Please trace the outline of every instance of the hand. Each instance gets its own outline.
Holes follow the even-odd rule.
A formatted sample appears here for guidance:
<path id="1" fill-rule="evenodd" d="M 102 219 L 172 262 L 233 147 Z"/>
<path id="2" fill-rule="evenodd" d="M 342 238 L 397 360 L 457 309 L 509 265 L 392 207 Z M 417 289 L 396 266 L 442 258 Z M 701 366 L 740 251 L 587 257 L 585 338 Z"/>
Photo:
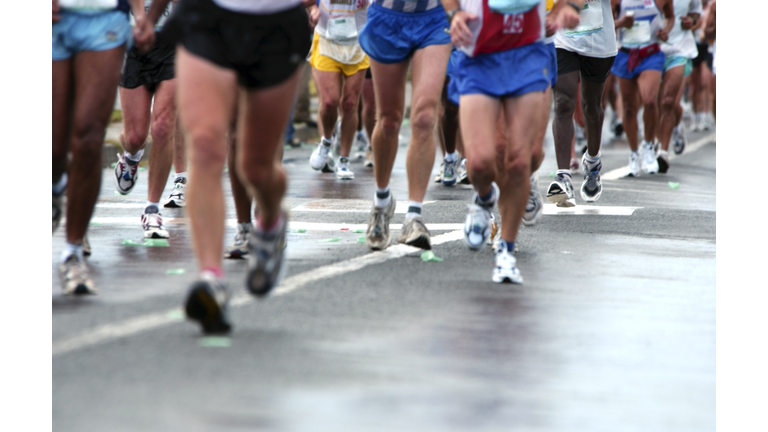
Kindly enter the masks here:
<path id="1" fill-rule="evenodd" d="M 60 21 L 61 20 L 61 16 L 59 14 L 60 8 L 59 1 L 57 0 L 52 0 L 52 23 L 54 24 Z"/>
<path id="2" fill-rule="evenodd" d="M 681 18 L 681 28 L 684 30 L 689 30 L 693 27 L 694 23 L 692 18 L 689 16 L 685 16 Z"/>
<path id="3" fill-rule="evenodd" d="M 657 32 L 657 37 L 658 35 L 659 40 L 666 42 L 668 39 L 669 35 L 669 31 L 662 29 Z"/>
<path id="4" fill-rule="evenodd" d="M 569 6 L 552 11 L 546 18 L 546 25 L 547 33 L 553 29 L 552 33 L 560 29 L 565 28 L 571 29 L 576 27 L 580 23 L 579 13 Z"/>
<path id="5" fill-rule="evenodd" d="M 629 29 L 631 29 L 634 25 L 634 16 L 624 16 L 624 17 L 618 20 L 616 24 L 617 27 L 623 27 Z"/>
<path id="6" fill-rule="evenodd" d="M 140 51 L 145 52 L 149 51 L 152 47 L 154 45 L 156 36 L 154 26 L 146 17 L 145 15 L 139 15 L 141 16 L 135 17 L 136 25 L 133 30 L 133 33 L 135 44 Z"/>
<path id="7" fill-rule="evenodd" d="M 319 21 L 320 15 L 321 13 L 319 8 L 315 6 L 315 7 L 311 8 L 309 15 L 309 22 L 310 28 L 314 28 L 317 24 Z"/>
<path id="8" fill-rule="evenodd" d="M 471 44 L 473 35 L 469 28 L 467 23 L 478 18 L 476 15 L 465 11 L 457 11 L 453 17 L 450 24 L 450 32 L 452 43 L 458 47 L 467 46 Z"/>

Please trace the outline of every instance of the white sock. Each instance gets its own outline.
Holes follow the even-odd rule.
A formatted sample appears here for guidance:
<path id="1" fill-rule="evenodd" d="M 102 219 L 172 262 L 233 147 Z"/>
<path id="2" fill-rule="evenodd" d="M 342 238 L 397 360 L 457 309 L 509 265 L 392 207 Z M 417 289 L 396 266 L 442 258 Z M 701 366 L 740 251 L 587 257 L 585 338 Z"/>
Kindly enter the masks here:
<path id="1" fill-rule="evenodd" d="M 124 156 L 128 161 L 133 163 L 134 164 L 140 162 L 141 159 L 143 155 L 144 149 L 142 149 L 137 152 L 138 153 L 132 154 L 126 151 L 124 152 Z"/>
<path id="2" fill-rule="evenodd" d="M 147 203 L 145 207 L 145 211 L 146 213 L 146 209 L 151 206 L 155 206 L 158 210 L 159 213 L 159 202 L 153 202 L 147 201 Z"/>
<path id="3" fill-rule="evenodd" d="M 175 174 L 175 178 L 179 178 L 186 179 L 187 177 L 187 172 L 180 172 Z"/>
<path id="4" fill-rule="evenodd" d="M 61 258 L 61 262 L 63 263 L 71 256 L 76 254 L 81 262 L 84 258 L 83 247 L 82 243 L 78 245 L 66 242 L 65 247 L 62 253 Z"/>
<path id="5" fill-rule="evenodd" d="M 448 162 L 453 162 L 457 160 L 459 156 L 457 151 L 455 151 L 452 153 L 446 154 L 444 158 L 445 161 Z"/>
<path id="6" fill-rule="evenodd" d="M 332 141 L 323 137 L 321 143 L 325 146 L 330 147 L 332 145 Z"/>
<path id="7" fill-rule="evenodd" d="M 423 202 L 409 201 L 408 208 L 405 218 L 406 221 L 416 217 L 421 217 L 422 203 Z"/>
<path id="8" fill-rule="evenodd" d="M 387 185 L 385 188 L 378 188 L 377 186 L 376 192 L 374 196 L 374 206 L 380 208 L 388 206 L 390 202 L 391 198 L 391 194 Z"/>

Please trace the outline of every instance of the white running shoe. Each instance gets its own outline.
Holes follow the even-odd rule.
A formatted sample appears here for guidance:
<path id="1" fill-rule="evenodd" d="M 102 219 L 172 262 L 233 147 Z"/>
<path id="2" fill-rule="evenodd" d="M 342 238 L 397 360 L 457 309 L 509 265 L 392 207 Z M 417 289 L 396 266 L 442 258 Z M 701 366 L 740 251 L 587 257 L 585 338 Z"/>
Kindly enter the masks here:
<path id="1" fill-rule="evenodd" d="M 628 176 L 639 177 L 641 169 L 640 167 L 641 163 L 640 162 L 641 158 L 638 152 L 630 152 L 628 170 Z"/>
<path id="2" fill-rule="evenodd" d="M 445 161 L 443 160 L 440 165 L 440 166 L 439 170 L 434 179 L 434 183 L 441 183 L 442 181 L 442 174 L 444 170 Z"/>
<path id="3" fill-rule="evenodd" d="M 674 152 L 678 155 L 682 154 L 685 149 L 687 145 L 688 141 L 684 125 L 680 124 L 681 125 L 676 126 L 673 132 L 674 146 Z"/>
<path id="4" fill-rule="evenodd" d="M 370 144 L 369 144 L 366 151 L 366 155 L 364 165 L 366 167 L 373 167 L 374 163 L 373 162 L 372 148 Z"/>
<path id="5" fill-rule="evenodd" d="M 248 241 L 250 232 L 252 228 L 251 222 L 247 223 L 238 223 L 237 230 L 233 244 L 226 249 L 224 256 L 227 259 L 243 259 L 247 257 L 248 253 Z"/>
<path id="6" fill-rule="evenodd" d="M 185 196 L 186 188 L 186 178 L 176 178 L 174 181 L 174 185 L 172 190 L 168 198 L 164 203 L 164 207 L 169 208 L 180 208 L 186 206 L 186 200 Z"/>
<path id="7" fill-rule="evenodd" d="M 481 249 L 488 241 L 491 237 L 491 212 L 489 208 L 475 204 L 468 204 L 469 213 L 467 215 L 463 231 L 465 243 L 470 250 L 476 251 Z"/>
<path id="8" fill-rule="evenodd" d="M 364 130 L 361 130 L 356 132 L 356 140 L 358 148 L 358 151 L 364 151 L 369 145 L 368 139 Z"/>
<path id="9" fill-rule="evenodd" d="M 588 143 L 583 130 L 578 124 L 574 122 L 575 130 L 575 139 L 574 150 L 577 156 L 578 155 L 586 152 Z M 578 160 L 577 162 L 577 168 L 578 166 Z"/>
<path id="10" fill-rule="evenodd" d="M 558 207 L 573 207 L 576 205 L 574 196 L 572 180 L 570 175 L 563 173 L 557 173 L 554 181 L 550 185 L 547 191 L 547 199 Z"/>
<path id="11" fill-rule="evenodd" d="M 88 269 L 84 261 L 79 258 L 77 254 L 71 254 L 64 262 L 59 265 L 59 272 L 63 290 L 65 295 L 74 295 L 97 294 L 97 289 L 89 274 Z"/>
<path id="12" fill-rule="evenodd" d="M 118 160 L 115 165 L 114 178 L 116 189 L 120 194 L 125 195 L 129 194 L 135 186 L 138 180 L 139 175 L 138 174 L 139 162 L 127 161 L 123 153 L 121 154 L 117 154 Z M 143 155 L 143 148 L 139 153 L 139 160 Z"/>
<path id="13" fill-rule="evenodd" d="M 310 165 L 312 169 L 317 170 L 323 170 L 330 162 L 332 165 L 331 146 L 326 144 L 321 141 L 316 150 L 312 154 L 310 158 Z"/>
<path id="14" fill-rule="evenodd" d="M 157 207 L 153 205 L 145 208 L 144 212 L 141 217 L 141 220 L 144 232 L 144 238 L 166 239 L 169 238 L 169 234 L 164 227 L 162 223 L 162 217 Z"/>
<path id="15" fill-rule="evenodd" d="M 468 178 L 468 174 L 466 168 L 466 158 L 465 158 L 461 160 L 461 162 L 457 171 L 457 181 L 462 184 L 470 184 L 470 182 Z"/>
<path id="16" fill-rule="evenodd" d="M 452 186 L 456 184 L 458 176 L 458 169 L 461 161 L 457 158 L 456 160 L 450 161 L 445 158 L 441 167 L 441 181 L 443 185 L 448 186 Z"/>
<path id="17" fill-rule="evenodd" d="M 504 240 L 500 240 L 494 255 L 494 266 L 492 278 L 493 282 L 498 283 L 510 282 L 516 284 L 523 284 L 523 278 L 516 266 L 516 259 L 513 254 L 508 251 L 507 244 Z"/>
<path id="18" fill-rule="evenodd" d="M 543 204 L 541 194 L 538 188 L 538 170 L 531 175 L 530 182 L 530 189 L 528 201 L 525 210 L 522 221 L 525 226 L 534 226 L 543 216 Z"/>
<path id="19" fill-rule="evenodd" d="M 336 177 L 341 180 L 350 180 L 354 179 L 354 174 L 349 168 L 349 159 L 346 157 L 340 157 L 338 162 L 336 166 Z"/>
<path id="20" fill-rule="evenodd" d="M 644 172 L 648 174 L 653 174 L 658 173 L 659 169 L 658 163 L 656 159 L 656 154 L 655 147 L 654 143 L 650 142 L 643 141 L 641 145 L 641 149 L 642 159 L 641 165 Z"/>

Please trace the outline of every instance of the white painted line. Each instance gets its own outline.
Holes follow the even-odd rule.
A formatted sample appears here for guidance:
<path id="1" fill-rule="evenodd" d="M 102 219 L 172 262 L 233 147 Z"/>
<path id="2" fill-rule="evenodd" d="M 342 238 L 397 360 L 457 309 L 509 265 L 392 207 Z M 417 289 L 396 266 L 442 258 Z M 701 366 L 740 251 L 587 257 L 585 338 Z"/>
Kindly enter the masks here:
<path id="1" fill-rule="evenodd" d="M 102 325 L 70 338 L 53 342 L 52 349 L 52 357 L 98 344 L 108 342 L 165 326 L 178 321 L 179 308 L 174 308 L 125 320 Z M 333 264 L 317 268 L 286 278 L 269 296 L 277 296 L 284 295 L 302 288 L 311 283 L 358 270 L 370 265 L 379 264 L 389 260 L 400 258 L 409 254 L 422 252 L 422 249 L 404 245 L 394 245 L 383 251 L 374 252 Z M 432 244 L 437 245 L 458 240 L 463 237 L 463 233 L 459 230 L 432 237 Z M 230 303 L 230 307 L 238 307 L 254 301 L 253 297 L 248 294 L 240 294 L 233 297 Z"/>
<path id="2" fill-rule="evenodd" d="M 322 199 L 309 202 L 298 206 L 291 209 L 291 212 L 333 212 L 356 213 L 370 213 L 373 200 L 347 199 Z M 406 214 L 408 206 L 408 201 L 397 201 L 395 213 Z M 434 203 L 437 201 L 425 201 L 423 205 Z"/>
<path id="3" fill-rule="evenodd" d="M 669 151 L 670 161 L 671 161 L 678 157 L 694 152 L 710 142 L 716 141 L 716 133 L 712 133 L 694 142 L 687 145 L 683 155 L 675 155 L 673 151 Z M 615 180 L 626 177 L 628 172 L 628 166 L 618 168 L 601 175 L 601 180 Z"/>
<path id="4" fill-rule="evenodd" d="M 558 207 L 554 204 L 543 204 L 543 215 L 597 215 L 620 216 L 631 216 L 634 211 L 643 207 L 602 206 L 586 205 L 578 205 L 574 207 L 566 208 Z"/>

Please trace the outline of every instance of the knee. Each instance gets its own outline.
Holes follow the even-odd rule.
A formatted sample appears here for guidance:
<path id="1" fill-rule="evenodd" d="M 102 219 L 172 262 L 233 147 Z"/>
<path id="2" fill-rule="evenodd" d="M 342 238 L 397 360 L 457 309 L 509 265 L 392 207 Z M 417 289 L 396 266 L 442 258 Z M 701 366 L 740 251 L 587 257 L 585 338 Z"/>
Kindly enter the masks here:
<path id="1" fill-rule="evenodd" d="M 104 140 L 106 130 L 93 123 L 86 123 L 86 124 L 74 126 L 71 144 L 71 150 L 73 154 L 77 154 L 82 156 L 89 155 L 100 155 Z"/>
<path id="2" fill-rule="evenodd" d="M 386 135 L 398 134 L 400 129 L 401 124 L 403 119 L 403 115 L 402 111 L 394 111 L 390 112 L 380 113 L 377 119 L 377 128 L 380 128 L 382 132 Z"/>
<path id="3" fill-rule="evenodd" d="M 174 132 L 175 127 L 174 122 L 168 121 L 171 119 L 160 117 L 162 118 L 154 119 L 150 131 L 154 144 L 161 143 L 165 143 L 169 141 L 172 137 Z"/>
<path id="4" fill-rule="evenodd" d="M 274 163 L 270 163 L 267 161 L 254 163 L 241 157 L 237 164 L 238 175 L 241 181 L 258 189 L 266 185 L 270 185 L 273 175 L 273 171 L 275 167 Z"/>
<path id="5" fill-rule="evenodd" d="M 504 161 L 503 168 L 509 179 L 522 179 L 530 175 L 531 153 L 529 152 L 516 152 L 508 154 Z"/>
<path id="6" fill-rule="evenodd" d="M 416 111 L 411 113 L 411 128 L 416 130 L 425 131 L 430 131 L 433 129 L 436 119 L 435 110 L 431 109 L 419 109 Z"/>
<path id="7" fill-rule="evenodd" d="M 221 171 L 226 161 L 226 151 L 225 134 L 224 130 L 209 131 L 203 130 L 194 130 L 189 133 L 191 140 L 191 151 L 189 157 L 189 163 L 195 167 L 195 171 Z"/>
<path id="8" fill-rule="evenodd" d="M 337 113 L 339 106 L 339 101 L 337 98 L 327 97 L 322 98 L 322 106 L 323 112 L 330 113 Z"/>
<path id="9" fill-rule="evenodd" d="M 468 172 L 470 173 L 472 178 L 494 176 L 496 159 L 494 154 L 490 154 L 486 155 L 482 154 L 473 154 L 472 157 L 467 159 L 466 163 Z"/>
<path id="10" fill-rule="evenodd" d="M 582 103 L 582 109 L 583 113 L 586 118 L 594 119 L 598 119 L 604 114 L 604 110 L 601 102 L 596 100 L 596 103 Z"/>
<path id="11" fill-rule="evenodd" d="M 575 110 L 575 99 L 561 94 L 557 94 L 555 98 L 554 110 L 557 117 L 568 117 L 572 116 Z"/>
<path id="12" fill-rule="evenodd" d="M 661 103 L 661 107 L 663 111 L 665 111 L 670 112 L 675 110 L 676 106 L 676 99 L 674 96 L 670 95 L 665 95 L 662 99 Z"/>
<path id="13" fill-rule="evenodd" d="M 356 114 L 357 110 L 358 98 L 352 97 L 344 97 L 341 103 L 341 110 L 345 113 L 352 113 Z"/>

